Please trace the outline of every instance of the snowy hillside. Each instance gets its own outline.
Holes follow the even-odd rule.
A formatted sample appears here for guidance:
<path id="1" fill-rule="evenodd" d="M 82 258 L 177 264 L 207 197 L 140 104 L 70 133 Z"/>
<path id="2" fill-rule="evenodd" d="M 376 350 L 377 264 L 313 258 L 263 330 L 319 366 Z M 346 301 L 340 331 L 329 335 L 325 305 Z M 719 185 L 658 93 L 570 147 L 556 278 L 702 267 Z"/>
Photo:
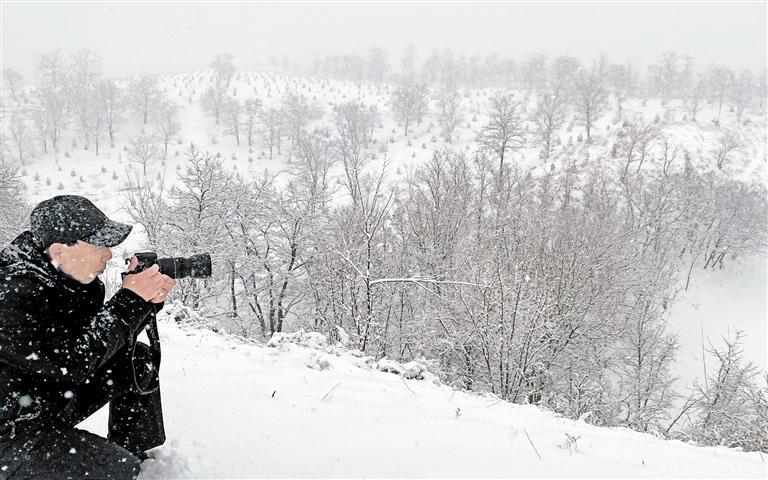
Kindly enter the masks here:
<path id="1" fill-rule="evenodd" d="M 154 451 L 154 459 L 145 463 L 142 478 L 362 477 L 666 477 L 689 478 L 712 477 L 764 478 L 767 466 L 762 454 L 669 441 L 623 428 L 596 427 L 583 420 L 570 420 L 533 405 L 516 405 L 491 396 L 463 392 L 435 382 L 428 372 L 421 381 L 378 370 L 398 367 L 324 342 L 317 334 L 274 337 L 272 346 L 219 332 L 231 327 L 226 311 L 208 320 L 178 325 L 166 315 L 159 325 L 164 351 L 161 377 L 168 443 Z M 688 118 L 682 101 L 675 99 L 664 105 L 656 98 L 627 98 L 620 116 L 611 105 L 592 127 L 591 141 L 573 111 L 554 132 L 550 158 L 541 159 L 541 142 L 531 118 L 539 99 L 518 89 L 525 144 L 509 151 L 508 162 L 534 178 L 599 164 L 617 184 L 622 171 L 653 175 L 688 169 L 750 184 L 768 184 L 765 117 L 749 109 L 739 121 L 732 110 L 702 104 L 695 121 Z M 104 139 L 98 156 L 93 146 L 85 149 L 82 134 L 72 121 L 62 135 L 59 151 L 36 152 L 21 163 L 19 171 L 31 204 L 58 194 L 75 194 L 88 196 L 113 219 L 136 224 L 129 212 L 129 196 L 141 183 L 149 191 L 166 196 L 189 165 L 185 153 L 192 144 L 221 161 L 223 169 L 248 182 L 269 171 L 280 184 L 300 169 L 284 131 L 282 149 L 270 152 L 263 138 L 255 138 L 252 147 L 243 138 L 235 139 L 225 113 L 218 124 L 204 106 L 203 94 L 215 84 L 211 70 L 156 78 L 163 97 L 174 105 L 178 129 L 169 140 L 167 158 L 158 155 L 144 166 L 129 155 L 131 140 L 157 128 L 151 121 L 144 125 L 136 113 L 127 109 L 114 146 Z M 335 108 L 354 100 L 379 114 L 363 153 L 368 171 L 377 172 L 386 165 L 386 183 L 403 187 L 408 175 L 445 147 L 466 153 L 470 159 L 478 147 L 478 132 L 488 123 L 491 100 L 498 89 L 469 87 L 460 91 L 462 116 L 449 143 L 442 137 L 437 104 L 432 96 L 423 122 L 413 124 L 407 137 L 390 108 L 394 84 L 343 81 L 266 71 L 235 73 L 224 93 L 237 102 L 258 100 L 264 110 L 286 108 L 286 98 L 298 94 L 318 111 L 302 128 L 319 138 L 333 138 Z M 667 416 L 661 431 L 676 415 L 692 383 L 703 378 L 702 342 L 716 344 L 735 329 L 746 331 L 745 358 L 766 370 L 767 260 L 760 255 L 743 255 L 734 260 L 728 255 L 723 269 L 703 270 L 697 258 L 689 290 L 680 292 L 664 313 L 666 331 L 678 335 L 680 349 L 671 372 L 677 379 L 672 388 L 683 396 L 664 408 Z M 126 242 L 113 249 L 114 256 L 103 278 L 110 294 L 117 288 L 124 257 L 149 248 L 145 230 L 138 224 Z M 642 162 L 621 151 L 634 121 L 654 131 L 654 143 Z M 311 305 L 288 316 L 283 330 L 289 332 L 311 324 Z M 346 202 L 340 162 L 331 167 L 329 189 L 340 203 Z M 725 135 L 738 136 L 739 148 L 729 152 L 720 168 L 713 160 Z M 83 423 L 89 430 L 106 435 L 106 410 Z M 425 302 L 425 323 L 414 324 L 413 337 L 425 336 L 435 309 Z M 223 240 L 203 243 L 223 266 Z M 307 284 L 292 284 L 296 298 L 305 296 Z M 673 163 L 661 167 L 672 148 L 680 147 Z M 133 79 L 118 80 L 125 88 Z"/>
<path id="2" fill-rule="evenodd" d="M 766 478 L 766 463 L 761 453 L 744 453 L 720 447 L 698 447 L 676 441 L 666 441 L 625 429 L 598 428 L 581 421 L 565 419 L 531 406 L 513 405 L 491 396 L 465 393 L 435 383 L 427 372 L 424 380 L 406 379 L 396 374 L 378 371 L 376 362 L 343 348 L 327 346 L 317 334 L 277 336 L 269 346 L 260 346 L 205 329 L 176 324 L 172 315 L 163 315 L 159 327 L 164 349 L 161 377 L 168 443 L 152 451 L 154 458 L 144 463 L 140 479 L 167 478 L 383 477 L 468 478 L 473 477 L 680 478 Z M 106 410 L 101 411 L 81 425 L 94 433 L 106 435 Z M 171 306 L 165 312 L 182 311 Z M 419 372 L 411 366 L 410 375 Z"/>
<path id="3" fill-rule="evenodd" d="M 322 130 L 332 123 L 333 107 L 354 100 L 377 107 L 382 117 L 374 136 L 376 141 L 367 151 L 373 158 L 370 169 L 375 171 L 387 158 L 391 182 L 401 181 L 408 172 L 430 158 L 435 150 L 446 147 L 469 151 L 477 147 L 476 134 L 487 120 L 487 104 L 495 89 L 489 88 L 463 90 L 464 121 L 458 125 L 452 145 L 442 139 L 435 112 L 429 115 L 406 136 L 392 114 L 389 101 L 393 85 L 325 79 L 270 71 L 237 72 L 228 90 L 242 100 L 257 99 L 266 107 L 279 107 L 284 95 L 293 92 L 305 96 L 322 114 L 307 127 Z M 684 385 L 701 375 L 701 328 L 705 337 L 716 341 L 733 327 L 747 330 L 747 358 L 765 367 L 768 353 L 765 348 L 766 274 L 768 267 L 763 257 L 748 257 L 728 264 L 724 270 L 703 272 L 696 268 L 690 291 L 680 293 L 672 313 L 669 330 L 680 333 L 683 348 L 679 371 Z M 81 134 L 73 124 L 62 137 L 60 152 L 37 155 L 26 160 L 20 171 L 31 203 L 59 194 L 68 193 L 88 196 L 114 218 L 129 222 L 127 193 L 141 175 L 141 166 L 127 159 L 128 139 L 145 129 L 150 131 L 155 127 L 142 125 L 134 115 L 125 112 L 126 121 L 119 132 L 115 146 L 104 145 L 98 157 L 93 148 L 83 149 Z M 296 165 L 288 162 L 289 143 L 284 139 L 282 152 L 275 151 L 272 159 L 259 138 L 251 148 L 243 139 L 238 147 L 228 129 L 225 117 L 218 126 L 201 106 L 201 93 L 212 85 L 212 74 L 209 70 L 159 77 L 160 88 L 178 106 L 179 132 L 173 137 L 166 160 L 156 159 L 147 166 L 147 176 L 159 192 L 161 185 L 167 193 L 188 161 L 184 154 L 190 143 L 221 157 L 224 168 L 249 179 L 265 171 L 273 173 L 290 171 Z M 716 170 L 711 158 L 721 133 L 736 128 L 744 146 L 734 152 L 724 168 L 728 176 L 744 181 L 768 184 L 765 118 L 756 114 L 745 114 L 749 125 L 738 125 L 734 112 L 724 109 L 721 116 L 723 127 L 713 124 L 716 114 L 715 106 L 702 106 L 696 123 L 686 118 L 684 105 L 676 99 L 665 106 L 657 99 L 629 98 L 624 107 L 624 118 L 641 118 L 650 123 L 658 119 L 662 133 L 689 152 L 693 163 L 701 171 Z M 537 175 L 558 167 L 565 158 L 603 158 L 618 139 L 621 126 L 612 110 L 597 121 L 591 145 L 577 140 L 585 131 L 571 116 L 559 132 L 551 161 L 542 162 L 534 135 L 529 132 L 529 146 L 509 152 L 513 161 Z M 107 275 L 114 283 L 123 267 L 122 256 L 143 249 L 147 239 L 138 225 L 126 242 L 113 249 L 115 256 Z M 742 297 L 740 313 L 725 319 L 723 310 L 731 307 L 721 299 L 735 297 Z M 618 173 L 624 164 L 617 158 L 615 168 Z M 659 168 L 650 159 L 645 169 Z M 527 111 L 536 109 L 532 99 Z"/>

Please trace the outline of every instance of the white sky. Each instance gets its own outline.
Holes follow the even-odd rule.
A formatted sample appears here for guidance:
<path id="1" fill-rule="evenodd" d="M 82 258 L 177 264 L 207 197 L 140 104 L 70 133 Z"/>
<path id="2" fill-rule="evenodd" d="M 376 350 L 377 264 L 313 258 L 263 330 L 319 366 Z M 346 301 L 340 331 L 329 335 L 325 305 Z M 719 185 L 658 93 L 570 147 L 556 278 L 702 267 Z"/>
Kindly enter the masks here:
<path id="1" fill-rule="evenodd" d="M 329 53 L 363 53 L 370 47 L 378 44 L 390 51 L 390 63 L 396 68 L 403 49 L 411 42 L 417 49 L 419 63 L 435 48 L 449 46 L 458 54 L 499 52 L 520 59 L 537 50 L 552 55 L 568 53 L 588 60 L 603 52 L 616 62 L 630 60 L 642 66 L 654 61 L 662 52 L 674 50 L 693 56 L 700 66 L 718 62 L 734 68 L 765 69 L 767 52 L 766 2 L 738 3 L 483 3 L 280 3 L 88 3 L 66 2 L 15 3 L 2 0 L 2 66 L 14 68 L 30 79 L 38 54 L 59 48 L 65 55 L 87 46 L 101 55 L 105 75 L 116 76 L 144 73 L 172 73 L 204 68 L 217 51 L 233 52 L 237 68 L 244 69 L 284 53 L 303 62 L 314 50 Z"/>

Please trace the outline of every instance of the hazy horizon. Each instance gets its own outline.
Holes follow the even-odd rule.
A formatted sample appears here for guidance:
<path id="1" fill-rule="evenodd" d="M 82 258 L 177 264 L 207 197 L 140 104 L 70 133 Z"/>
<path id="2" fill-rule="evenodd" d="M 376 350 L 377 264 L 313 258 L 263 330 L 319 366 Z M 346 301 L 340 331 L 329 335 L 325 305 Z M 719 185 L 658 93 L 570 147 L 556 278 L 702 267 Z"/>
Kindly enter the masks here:
<path id="1" fill-rule="evenodd" d="M 536 51 L 552 56 L 567 53 L 587 61 L 603 53 L 616 62 L 630 61 L 641 67 L 653 62 L 669 50 L 692 56 L 700 67 L 715 63 L 737 69 L 764 70 L 766 66 L 766 3 L 517 3 L 281 3 L 22 3 L 2 2 L 2 68 L 13 68 L 29 79 L 34 77 L 34 65 L 40 54 L 58 49 L 67 56 L 85 46 L 101 56 L 104 74 L 111 77 L 147 73 L 175 73 L 205 68 L 213 54 L 226 51 L 234 54 L 236 67 L 245 70 L 272 57 L 286 57 L 306 65 L 313 54 L 364 53 L 372 46 L 383 46 L 389 53 L 390 65 L 396 70 L 406 45 L 415 45 L 419 63 L 435 49 L 449 47 L 457 54 L 482 55 L 496 52 L 519 60 Z"/>

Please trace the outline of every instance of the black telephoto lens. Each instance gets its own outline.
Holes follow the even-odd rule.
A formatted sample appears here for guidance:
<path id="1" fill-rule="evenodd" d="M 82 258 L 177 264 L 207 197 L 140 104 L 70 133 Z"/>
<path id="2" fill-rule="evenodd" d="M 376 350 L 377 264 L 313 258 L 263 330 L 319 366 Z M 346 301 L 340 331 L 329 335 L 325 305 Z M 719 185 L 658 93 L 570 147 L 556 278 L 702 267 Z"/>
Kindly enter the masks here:
<path id="1" fill-rule="evenodd" d="M 180 257 L 159 258 L 155 261 L 160 267 L 160 272 L 174 279 L 179 279 L 188 277 L 197 278 L 209 278 L 211 275 L 211 265 L 210 254 L 196 254 L 188 258 Z"/>

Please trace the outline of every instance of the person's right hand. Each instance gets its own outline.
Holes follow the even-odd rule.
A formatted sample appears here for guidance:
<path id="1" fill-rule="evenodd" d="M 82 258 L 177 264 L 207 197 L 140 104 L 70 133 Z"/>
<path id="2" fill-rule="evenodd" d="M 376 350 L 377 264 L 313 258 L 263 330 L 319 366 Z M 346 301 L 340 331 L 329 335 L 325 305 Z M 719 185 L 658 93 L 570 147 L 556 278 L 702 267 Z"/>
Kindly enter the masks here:
<path id="1" fill-rule="evenodd" d="M 162 293 L 165 293 L 165 280 L 159 270 L 159 266 L 156 263 L 149 268 L 140 273 L 127 275 L 123 278 L 123 288 L 130 290 L 138 295 L 146 301 L 150 301 Z M 129 267 L 129 271 L 134 269 Z"/>

